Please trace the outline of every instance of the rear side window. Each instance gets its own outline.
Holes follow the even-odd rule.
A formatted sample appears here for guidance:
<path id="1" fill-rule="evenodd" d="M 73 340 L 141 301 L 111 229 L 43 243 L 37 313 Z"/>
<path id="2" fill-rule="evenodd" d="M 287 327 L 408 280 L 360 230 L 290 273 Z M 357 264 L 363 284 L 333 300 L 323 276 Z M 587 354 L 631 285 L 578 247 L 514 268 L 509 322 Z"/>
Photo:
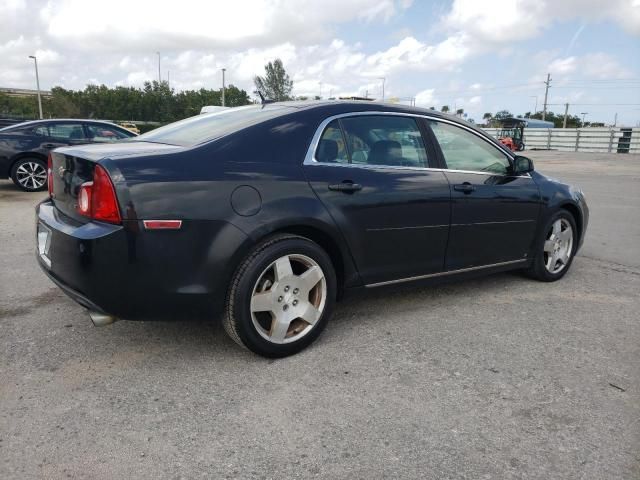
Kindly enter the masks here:
<path id="1" fill-rule="evenodd" d="M 317 161 L 327 163 L 347 163 L 369 165 L 417 167 L 428 167 L 427 154 L 421 133 L 415 119 L 408 117 L 385 115 L 364 115 L 362 116 L 346 117 L 332 122 L 324 131 L 318 146 L 315 157 Z M 343 146 L 346 141 L 346 150 Z"/>
<path id="2" fill-rule="evenodd" d="M 506 155 L 497 148 L 473 134 L 461 128 L 442 122 L 430 121 L 429 124 L 441 148 L 447 167 L 454 170 L 473 171 L 505 175 L 510 171 L 510 164 Z"/>
<path id="3" fill-rule="evenodd" d="M 295 108 L 279 105 L 258 105 L 252 106 L 231 108 L 220 112 L 199 115 L 158 128 L 135 138 L 133 141 L 143 141 L 185 146 L 194 146 L 236 131 L 286 114 L 296 110 Z"/>
<path id="4" fill-rule="evenodd" d="M 341 128 L 338 120 L 334 120 L 325 129 L 320 140 L 317 148 L 315 157 L 318 162 L 327 163 L 349 163 L 349 158 Z"/>
<path id="5" fill-rule="evenodd" d="M 32 133 L 37 136 L 42 136 L 44 137 L 49 136 L 49 131 L 48 126 L 44 125 L 43 125 L 33 128 Z"/>
<path id="6" fill-rule="evenodd" d="M 49 136 L 55 138 L 63 140 L 85 140 L 85 135 L 84 130 L 82 124 L 68 123 L 53 123 L 55 124 L 50 124 L 48 128 L 49 132 Z"/>

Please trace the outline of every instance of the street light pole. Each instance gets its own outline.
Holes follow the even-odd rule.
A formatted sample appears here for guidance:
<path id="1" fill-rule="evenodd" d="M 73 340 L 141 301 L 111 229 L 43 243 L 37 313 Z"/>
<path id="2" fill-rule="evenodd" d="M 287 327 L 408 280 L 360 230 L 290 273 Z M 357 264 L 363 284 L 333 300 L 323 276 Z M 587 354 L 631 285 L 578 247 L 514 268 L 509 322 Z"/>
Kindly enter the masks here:
<path id="1" fill-rule="evenodd" d="M 226 68 L 222 68 L 222 105 L 224 108 L 225 104 L 225 76 Z"/>
<path id="2" fill-rule="evenodd" d="M 585 120 L 585 116 L 589 113 L 587 112 L 583 112 L 579 113 L 582 115 L 582 126 L 584 126 Z"/>
<path id="3" fill-rule="evenodd" d="M 386 101 L 385 100 L 385 87 L 386 77 L 380 77 L 378 78 L 382 80 L 382 102 Z"/>
<path id="4" fill-rule="evenodd" d="M 39 118 L 43 120 L 43 115 L 41 98 L 41 94 L 39 82 L 39 77 L 37 61 L 37 57 L 32 55 L 28 57 L 34 59 L 36 77 L 37 91 L 38 104 L 39 110 Z"/>
<path id="5" fill-rule="evenodd" d="M 157 52 L 156 52 L 158 56 L 158 81 L 159 85 L 162 81 L 161 78 L 161 56 L 159 51 Z"/>

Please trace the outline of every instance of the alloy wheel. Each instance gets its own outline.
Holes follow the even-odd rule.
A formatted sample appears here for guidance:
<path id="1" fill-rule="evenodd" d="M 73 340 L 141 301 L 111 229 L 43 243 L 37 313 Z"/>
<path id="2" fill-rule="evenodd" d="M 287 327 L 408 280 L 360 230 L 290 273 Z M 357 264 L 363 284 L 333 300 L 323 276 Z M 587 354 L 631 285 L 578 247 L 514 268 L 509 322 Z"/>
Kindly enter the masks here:
<path id="1" fill-rule="evenodd" d="M 36 190 L 41 188 L 46 184 L 47 178 L 47 173 L 45 167 L 40 163 L 33 161 L 29 161 L 19 165 L 16 171 L 16 178 L 19 184 L 26 189 L 31 190 Z"/>
<path id="2" fill-rule="evenodd" d="M 552 224 L 544 245 L 544 260 L 547 271 L 553 274 L 561 272 L 568 264 L 572 253 L 573 241 L 573 230 L 569 221 L 564 218 L 560 218 Z"/>
<path id="3" fill-rule="evenodd" d="M 252 292 L 250 309 L 253 324 L 259 334 L 270 342 L 278 344 L 290 343 L 298 340 L 309 333 L 322 316 L 327 298 L 327 285 L 324 273 L 318 263 L 309 257 L 299 254 L 290 254 L 279 258 L 268 266 L 259 277 Z"/>

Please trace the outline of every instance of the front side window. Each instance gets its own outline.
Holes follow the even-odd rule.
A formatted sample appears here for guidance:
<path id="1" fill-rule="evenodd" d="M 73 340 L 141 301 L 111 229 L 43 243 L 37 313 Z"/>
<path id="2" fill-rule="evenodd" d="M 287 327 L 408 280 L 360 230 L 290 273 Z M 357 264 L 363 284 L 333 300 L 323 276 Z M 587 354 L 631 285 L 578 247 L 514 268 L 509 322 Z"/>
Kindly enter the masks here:
<path id="1" fill-rule="evenodd" d="M 430 121 L 429 124 L 439 144 L 448 168 L 453 170 L 474 171 L 505 175 L 510 171 L 510 164 L 506 155 L 497 148 L 475 135 L 461 128 L 442 122 Z"/>
<path id="2" fill-rule="evenodd" d="M 334 120 L 324 131 L 316 151 L 316 160 L 325 163 L 347 163 L 367 165 L 417 167 L 428 167 L 427 155 L 420 131 L 415 119 L 408 117 L 385 115 L 363 115 Z M 330 156 L 325 152 L 331 152 Z M 344 145 L 346 140 L 346 149 Z"/>
<path id="3" fill-rule="evenodd" d="M 113 128 L 103 126 L 99 125 L 93 125 L 89 124 L 87 127 L 89 138 L 92 142 L 103 143 L 107 143 L 117 141 L 128 137 L 123 133 Z"/>

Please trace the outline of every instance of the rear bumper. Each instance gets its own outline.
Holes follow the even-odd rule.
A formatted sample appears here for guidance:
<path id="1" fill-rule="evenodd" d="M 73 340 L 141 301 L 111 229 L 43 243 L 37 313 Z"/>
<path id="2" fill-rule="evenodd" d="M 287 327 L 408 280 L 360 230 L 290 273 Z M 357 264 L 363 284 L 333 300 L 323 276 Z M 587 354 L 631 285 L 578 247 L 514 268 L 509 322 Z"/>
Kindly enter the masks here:
<path id="1" fill-rule="evenodd" d="M 222 309 L 229 279 L 232 273 L 230 260 L 246 240 L 246 236 L 234 226 L 225 222 L 185 222 L 181 231 L 145 231 L 140 222 L 128 222 L 123 226 L 98 222 L 80 223 L 64 215 L 48 199 L 36 207 L 37 223 L 45 226 L 50 233 L 45 257 L 36 247 L 36 257 L 41 267 L 48 277 L 76 302 L 90 310 L 124 319 L 139 320 L 168 319 L 191 317 L 207 317 Z"/>
<path id="2" fill-rule="evenodd" d="M 72 299 L 82 306 L 90 310 L 103 314 L 108 314 L 100 307 L 79 292 L 62 281 L 52 274 L 41 258 L 38 258 L 39 262 L 38 262 L 43 271 L 49 278 L 57 286 L 67 295 Z"/>

